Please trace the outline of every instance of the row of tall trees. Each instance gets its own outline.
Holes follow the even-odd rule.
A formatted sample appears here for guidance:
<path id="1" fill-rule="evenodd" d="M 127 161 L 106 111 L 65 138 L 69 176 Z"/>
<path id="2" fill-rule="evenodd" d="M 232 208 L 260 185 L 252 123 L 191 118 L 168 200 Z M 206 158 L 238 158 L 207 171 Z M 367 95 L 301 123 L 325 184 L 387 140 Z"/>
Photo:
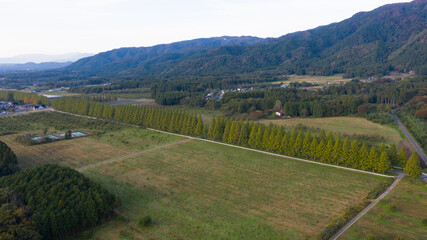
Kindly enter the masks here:
<path id="1" fill-rule="evenodd" d="M 99 184 L 94 182 L 73 169 L 56 165 L 49 164 L 43 166 L 18 172 L 9 176 L 0 177 L 0 188 L 7 188 L 15 192 L 24 198 L 26 204 L 32 211 L 31 219 L 40 235 L 46 239 L 61 239 L 68 235 L 71 235 L 82 228 L 91 227 L 110 217 L 113 213 L 113 211 L 118 205 L 118 199 Z M 31 238 L 16 238 L 19 239 L 33 239 Z"/>
<path id="2" fill-rule="evenodd" d="M 11 148 L 5 143 L 1 141 L 0 142 L 0 177 L 3 176 L 15 173 L 18 169 L 18 163 L 17 158 L 15 154 Z"/>
<path id="3" fill-rule="evenodd" d="M 310 159 L 321 162 L 381 173 L 385 172 L 393 166 L 405 167 L 408 157 L 406 152 L 403 148 L 398 151 L 394 144 L 387 149 L 384 144 L 379 148 L 373 146 L 369 147 L 365 144 L 361 144 L 356 140 L 351 141 L 346 137 L 322 131 L 317 135 L 312 134 L 309 130 L 286 129 L 272 124 L 266 125 L 247 120 L 238 120 L 223 117 L 213 118 L 208 128 L 203 122 L 201 117 L 182 111 L 178 111 L 162 108 L 132 105 L 118 106 L 103 105 L 102 103 L 72 98 L 54 99 L 53 108 L 74 113 L 104 118 L 127 123 L 141 125 L 166 131 L 188 135 L 204 137 L 214 140 L 290 156 Z"/>
<path id="4" fill-rule="evenodd" d="M 39 104 L 49 105 L 49 99 L 46 97 L 35 94 L 13 91 L 0 91 L 0 101 L 8 101 L 21 103 L 32 104 L 36 105 Z"/>
<path id="5" fill-rule="evenodd" d="M 278 127 L 275 125 L 267 125 L 242 120 L 238 121 L 231 119 L 222 117 L 213 119 L 209 127 L 208 138 L 229 143 L 262 150 L 294 157 L 299 157 L 321 162 L 349 167 L 369 171 L 383 173 L 394 165 L 405 167 L 407 159 L 406 151 L 402 148 L 398 153 L 394 144 L 388 150 L 383 144 L 379 149 L 373 146 L 369 150 L 366 144 L 360 144 L 354 139 L 351 143 L 347 137 L 343 139 L 339 134 L 335 136 L 330 132 L 326 135 L 323 130 L 317 135 L 311 134 L 310 130 L 305 131 L 301 129 L 298 132 L 295 128 L 290 131 L 286 131 L 283 127 Z"/>
<path id="6" fill-rule="evenodd" d="M 204 137 L 206 134 L 206 126 L 203 122 L 201 116 L 197 116 L 184 111 L 170 110 L 170 109 L 145 106 L 132 105 L 116 106 L 105 105 L 102 103 L 83 99 L 69 98 L 59 98 L 54 100 L 52 106 L 56 109 L 77 114 L 93 116 L 99 118 L 110 119 L 116 121 L 132 124 L 136 124 L 171 132 Z"/>

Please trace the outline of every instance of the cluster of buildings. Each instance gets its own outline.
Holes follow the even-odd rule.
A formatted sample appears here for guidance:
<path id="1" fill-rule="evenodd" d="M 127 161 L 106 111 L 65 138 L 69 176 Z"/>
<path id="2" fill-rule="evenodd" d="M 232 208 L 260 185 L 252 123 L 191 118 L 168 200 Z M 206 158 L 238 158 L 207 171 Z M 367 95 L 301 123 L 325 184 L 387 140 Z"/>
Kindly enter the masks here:
<path id="1" fill-rule="evenodd" d="M 221 100 L 223 96 L 226 91 L 222 90 L 215 90 L 206 94 L 205 97 L 206 100 L 214 100 L 219 101 Z M 254 89 L 254 87 L 246 88 L 239 88 L 227 90 L 227 92 L 241 92 L 243 93 Z"/>
<path id="2" fill-rule="evenodd" d="M 206 94 L 205 99 L 208 100 L 213 100 L 220 101 L 224 94 L 225 93 L 224 90 L 219 90 L 221 91 L 212 91 Z"/>
<path id="3" fill-rule="evenodd" d="M 46 109 L 46 106 L 44 105 L 38 105 L 28 104 L 20 105 L 16 105 L 11 102 L 0 101 L 0 115 L 7 115 L 13 113 L 29 111 L 41 110 Z"/>

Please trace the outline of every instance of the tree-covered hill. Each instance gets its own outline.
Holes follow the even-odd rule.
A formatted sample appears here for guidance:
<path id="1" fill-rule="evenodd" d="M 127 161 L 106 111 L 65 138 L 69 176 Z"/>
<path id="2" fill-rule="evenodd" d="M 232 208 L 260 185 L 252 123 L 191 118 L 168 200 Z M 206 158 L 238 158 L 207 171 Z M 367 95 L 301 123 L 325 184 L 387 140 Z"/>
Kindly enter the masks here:
<path id="1" fill-rule="evenodd" d="M 391 69 L 403 71 L 409 71 L 413 70 L 419 73 L 426 73 L 427 57 L 427 0 L 417 0 L 412 2 L 386 5 L 369 12 L 361 12 L 346 20 L 310 30 L 288 34 L 277 39 L 263 39 L 248 37 L 235 38 L 231 37 L 202 39 L 181 42 L 145 48 L 121 48 L 80 60 L 65 69 L 80 72 L 101 76 L 114 73 L 115 76 L 178 76 L 201 75 L 228 75 L 264 71 L 271 71 L 288 74 L 292 73 L 303 74 L 328 75 L 336 73 L 345 73 L 349 76 L 367 76 L 386 73 Z"/>
<path id="2" fill-rule="evenodd" d="M 0 213 L 4 215 L 6 219 L 12 220 L 23 216 L 15 216 L 9 211 L 3 211 L 4 203 L 11 202 L 4 199 L 4 192 L 10 190 L 22 197 L 22 204 L 15 204 L 14 208 L 30 208 L 32 214 L 27 214 L 23 213 L 18 215 L 25 215 L 25 222 L 31 222 L 27 229 L 21 229 L 26 231 L 25 236 L 29 235 L 33 225 L 44 239 L 62 239 L 79 231 L 88 227 L 92 227 L 113 215 L 113 211 L 118 205 L 118 199 L 99 184 L 92 181 L 80 173 L 72 169 L 55 165 L 48 164 L 43 166 L 19 172 L 12 175 L 0 178 Z M 9 232 L 10 237 L 2 238 L 0 233 L 0 239 L 39 239 L 37 238 L 25 238 L 19 237 L 24 233 L 17 229 L 14 230 L 21 220 L 9 221 L 6 225 L 0 224 L 0 228 L 6 226 Z"/>

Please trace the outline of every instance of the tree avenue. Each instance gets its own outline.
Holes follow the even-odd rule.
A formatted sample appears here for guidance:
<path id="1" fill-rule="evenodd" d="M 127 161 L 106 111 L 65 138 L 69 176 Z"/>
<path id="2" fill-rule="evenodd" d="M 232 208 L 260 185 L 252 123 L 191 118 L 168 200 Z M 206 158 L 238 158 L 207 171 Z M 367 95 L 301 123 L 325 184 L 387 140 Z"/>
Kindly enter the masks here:
<path id="1" fill-rule="evenodd" d="M 156 107 L 140 106 L 111 106 L 92 101 L 65 97 L 53 100 L 53 105 L 55 109 L 83 115 L 86 115 L 154 128 L 170 132 L 193 136 L 197 136 L 223 142 L 285 155 L 289 156 L 309 159 L 320 162 L 380 173 L 384 173 L 393 166 L 405 167 L 407 159 L 406 152 L 403 148 L 397 152 L 396 146 L 392 145 L 387 149 L 383 143 L 379 149 L 373 146 L 369 150 L 367 144 L 361 144 L 356 140 L 350 141 L 347 137 L 343 139 L 341 135 L 336 136 L 330 132 L 326 134 L 323 130 L 317 135 L 311 134 L 310 130 L 294 129 L 286 130 L 271 124 L 267 126 L 263 124 L 243 119 L 238 120 L 224 117 L 213 118 L 208 127 L 203 123 L 201 116 L 185 112 Z"/>

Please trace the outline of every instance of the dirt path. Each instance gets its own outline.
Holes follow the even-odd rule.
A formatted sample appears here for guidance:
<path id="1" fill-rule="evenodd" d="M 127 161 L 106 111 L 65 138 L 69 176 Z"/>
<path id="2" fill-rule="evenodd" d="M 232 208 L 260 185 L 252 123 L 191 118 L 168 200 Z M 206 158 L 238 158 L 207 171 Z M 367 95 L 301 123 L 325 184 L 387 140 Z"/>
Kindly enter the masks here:
<path id="1" fill-rule="evenodd" d="M 335 240 L 337 239 L 349 228 L 358 220 L 364 215 L 371 209 L 389 193 L 393 190 L 396 185 L 400 182 L 403 177 L 403 175 L 399 175 L 390 187 L 381 195 L 370 204 L 355 217 L 349 222 L 340 230 L 332 237 L 331 236 L 330 240 Z"/>

